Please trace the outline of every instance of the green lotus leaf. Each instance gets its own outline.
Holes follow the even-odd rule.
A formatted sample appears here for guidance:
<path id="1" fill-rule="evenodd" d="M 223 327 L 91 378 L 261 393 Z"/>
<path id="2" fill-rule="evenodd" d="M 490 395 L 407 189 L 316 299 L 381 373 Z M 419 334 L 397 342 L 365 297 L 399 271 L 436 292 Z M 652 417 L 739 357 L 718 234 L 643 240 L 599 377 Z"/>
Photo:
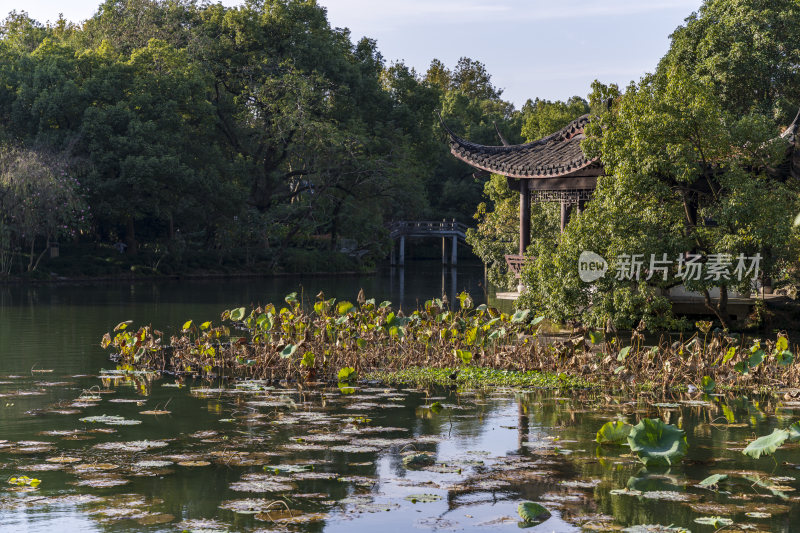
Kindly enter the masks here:
<path id="1" fill-rule="evenodd" d="M 520 310 L 514 313 L 511 319 L 511 323 L 522 323 L 526 322 L 531 312 L 527 310 Z"/>
<path id="2" fill-rule="evenodd" d="M 348 313 L 356 307 L 350 302 L 346 301 L 340 301 L 337 306 L 337 311 L 339 315 L 344 315 Z"/>
<path id="3" fill-rule="evenodd" d="M 603 341 L 604 337 L 604 336 L 603 332 L 599 332 L 591 331 L 589 333 L 589 337 L 592 344 L 598 344 Z"/>
<path id="4" fill-rule="evenodd" d="M 758 460 L 762 455 L 769 455 L 775 452 L 790 436 L 793 433 L 789 430 L 776 429 L 770 434 L 759 438 L 749 443 L 742 453 Z"/>
<path id="5" fill-rule="evenodd" d="M 621 420 L 606 422 L 597 433 L 596 437 L 596 441 L 601 444 L 614 444 L 621 445 L 627 443 L 627 438 L 633 426 Z"/>
<path id="6" fill-rule="evenodd" d="M 722 527 L 728 526 L 734 524 L 733 520 L 727 518 L 716 516 L 712 516 L 708 517 L 700 517 L 695 519 L 694 521 L 699 524 L 706 525 L 710 525 L 718 529 Z"/>
<path id="7" fill-rule="evenodd" d="M 795 442 L 800 440 L 800 421 L 798 421 L 789 426 L 787 430 L 789 434 L 788 438 L 790 442 Z"/>
<path id="8" fill-rule="evenodd" d="M 535 522 L 544 520 L 550 517 L 550 512 L 545 507 L 533 502 L 524 502 L 519 504 L 517 511 L 521 519 L 525 522 Z"/>
<path id="9" fill-rule="evenodd" d="M 679 461 L 686 454 L 688 447 L 685 432 L 673 425 L 664 423 L 661 419 L 644 418 L 633 428 L 627 438 L 631 449 L 646 466 L 669 466 Z"/>
<path id="10" fill-rule="evenodd" d="M 705 487 L 710 487 L 718 485 L 720 481 L 726 480 L 728 476 L 724 474 L 713 474 L 700 482 L 698 486 Z"/>
<path id="11" fill-rule="evenodd" d="M 281 358 L 289 358 L 293 356 L 296 351 L 298 347 L 298 345 L 296 345 L 288 344 L 282 351 L 280 354 Z"/>
<path id="12" fill-rule="evenodd" d="M 409 469 L 420 468 L 428 466 L 435 464 L 435 460 L 432 456 L 422 453 L 414 453 L 404 457 L 402 461 L 404 466 Z"/>
<path id="13" fill-rule="evenodd" d="M 622 348 L 619 352 L 617 356 L 617 361 L 622 362 L 624 362 L 628 355 L 630 351 L 630 346 L 629 346 Z"/>

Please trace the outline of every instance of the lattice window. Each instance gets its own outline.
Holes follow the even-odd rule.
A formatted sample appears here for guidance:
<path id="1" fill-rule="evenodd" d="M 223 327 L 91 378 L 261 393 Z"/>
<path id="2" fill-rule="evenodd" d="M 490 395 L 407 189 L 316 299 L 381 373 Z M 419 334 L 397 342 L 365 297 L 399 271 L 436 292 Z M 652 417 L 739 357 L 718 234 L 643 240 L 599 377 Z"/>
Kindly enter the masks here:
<path id="1" fill-rule="evenodd" d="M 581 190 L 571 190 L 557 191 L 537 190 L 531 191 L 531 201 L 543 203 L 547 202 L 555 202 L 560 203 L 564 202 L 571 205 L 576 205 L 580 202 L 590 200 L 593 192 L 591 189 L 585 189 Z"/>

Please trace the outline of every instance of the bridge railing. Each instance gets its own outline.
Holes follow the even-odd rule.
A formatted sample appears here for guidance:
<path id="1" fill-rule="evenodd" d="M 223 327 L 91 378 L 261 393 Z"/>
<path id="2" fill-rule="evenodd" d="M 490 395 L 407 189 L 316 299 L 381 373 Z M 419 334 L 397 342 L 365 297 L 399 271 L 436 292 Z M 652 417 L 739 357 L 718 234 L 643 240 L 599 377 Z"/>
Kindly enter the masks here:
<path id="1" fill-rule="evenodd" d="M 454 233 L 464 237 L 469 226 L 462 223 L 454 221 L 397 221 L 389 224 L 389 230 L 393 236 L 397 236 L 405 234 L 429 234 L 433 235 L 450 234 Z"/>

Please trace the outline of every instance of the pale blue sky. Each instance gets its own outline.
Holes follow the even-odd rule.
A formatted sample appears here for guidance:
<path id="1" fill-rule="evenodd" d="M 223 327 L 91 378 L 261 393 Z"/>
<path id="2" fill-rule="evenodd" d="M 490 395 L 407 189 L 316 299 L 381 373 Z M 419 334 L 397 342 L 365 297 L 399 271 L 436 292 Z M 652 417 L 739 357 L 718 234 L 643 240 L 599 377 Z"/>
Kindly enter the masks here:
<path id="1" fill-rule="evenodd" d="M 586 96 L 593 79 L 624 85 L 652 70 L 669 45 L 668 35 L 692 12 L 700 8 L 700 0 L 364 0 L 318 0 L 326 7 L 332 26 L 351 28 L 354 41 L 364 35 L 376 39 L 380 50 L 387 61 L 400 60 L 424 73 L 432 58 L 439 58 L 451 68 L 462 55 L 485 62 L 496 86 L 504 89 L 504 97 L 520 107 L 527 98 L 566 99 L 573 95 Z M 39 21 L 55 20 L 61 12 L 70 21 L 80 21 L 92 16 L 100 0 L 0 0 L 0 12 L 3 16 L 13 9 L 26 11 Z M 225 5 L 238 5 L 240 0 L 222 0 Z"/>

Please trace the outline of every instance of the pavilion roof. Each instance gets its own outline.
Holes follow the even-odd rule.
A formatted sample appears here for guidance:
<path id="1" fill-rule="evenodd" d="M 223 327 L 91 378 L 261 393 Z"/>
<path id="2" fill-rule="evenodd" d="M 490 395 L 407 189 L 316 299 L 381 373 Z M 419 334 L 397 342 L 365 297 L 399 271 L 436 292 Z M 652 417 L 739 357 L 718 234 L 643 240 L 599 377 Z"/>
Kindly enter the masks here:
<path id="1" fill-rule="evenodd" d="M 539 140 L 524 144 L 504 146 L 486 146 L 467 141 L 459 137 L 445 126 L 450 137 L 450 152 L 457 158 L 476 168 L 514 178 L 538 178 L 565 177 L 573 175 L 580 175 L 581 171 L 599 162 L 599 158 L 587 158 L 581 149 L 580 144 L 585 137 L 584 128 L 589 121 L 589 114 L 577 118 L 560 130 Z"/>

